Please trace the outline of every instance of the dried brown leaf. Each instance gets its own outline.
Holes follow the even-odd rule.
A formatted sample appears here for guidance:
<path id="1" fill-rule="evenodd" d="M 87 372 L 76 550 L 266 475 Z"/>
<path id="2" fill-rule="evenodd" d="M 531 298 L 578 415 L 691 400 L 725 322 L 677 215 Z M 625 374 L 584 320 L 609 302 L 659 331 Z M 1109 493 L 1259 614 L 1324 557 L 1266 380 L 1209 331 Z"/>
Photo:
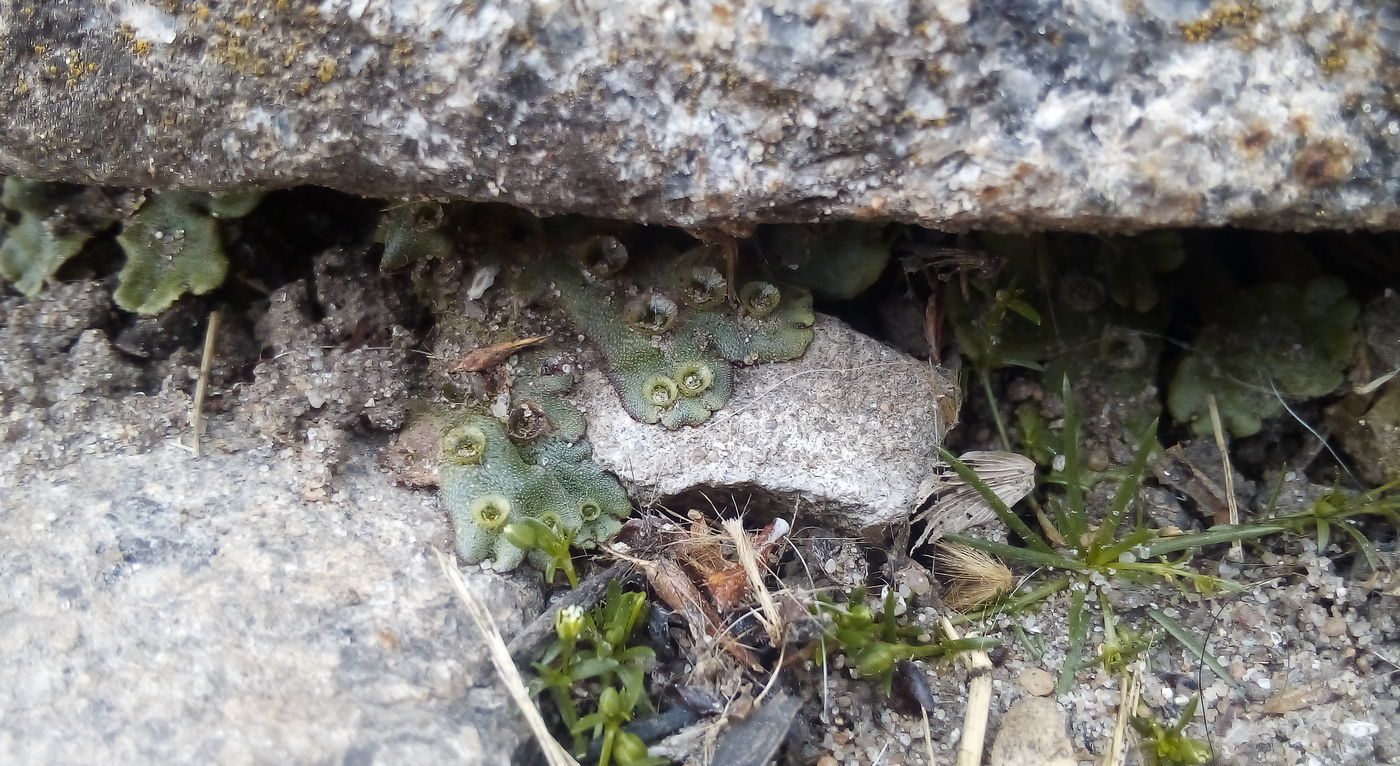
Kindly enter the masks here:
<path id="1" fill-rule="evenodd" d="M 1267 714 L 1280 715 L 1294 712 L 1331 701 L 1333 693 L 1320 684 L 1308 684 L 1286 688 L 1273 696 L 1264 703 L 1262 707 L 1263 712 Z"/>
<path id="2" fill-rule="evenodd" d="M 922 500 L 912 520 L 926 519 L 926 528 L 914 547 L 950 534 L 957 534 L 969 528 L 991 521 L 996 518 L 995 512 L 986 502 L 976 488 L 966 483 L 948 466 L 941 466 L 923 482 L 920 493 Z M 1033 489 L 1035 482 L 1035 463 L 1026 457 L 1009 452 L 973 451 L 959 457 L 1007 506 L 1014 505 Z"/>
<path id="3" fill-rule="evenodd" d="M 519 351 L 537 344 L 549 338 L 551 336 L 537 336 L 495 344 L 491 346 L 476 349 L 466 354 L 451 368 L 450 372 L 481 372 L 496 366 L 500 364 Z"/>

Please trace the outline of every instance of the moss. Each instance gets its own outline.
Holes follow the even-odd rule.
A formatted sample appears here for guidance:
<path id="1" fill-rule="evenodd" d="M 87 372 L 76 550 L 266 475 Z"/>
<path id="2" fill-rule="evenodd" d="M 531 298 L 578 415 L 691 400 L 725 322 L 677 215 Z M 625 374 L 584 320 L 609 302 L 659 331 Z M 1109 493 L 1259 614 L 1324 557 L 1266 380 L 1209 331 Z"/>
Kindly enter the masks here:
<path id="1" fill-rule="evenodd" d="M 448 414 L 427 413 L 442 425 L 442 463 L 439 471 L 442 499 L 454 518 L 461 556 L 473 563 L 492 558 L 497 569 L 512 569 L 526 555 L 502 536 L 503 525 L 513 519 L 533 517 L 572 537 L 576 546 L 589 547 L 614 536 L 632 510 L 628 496 L 616 479 L 590 460 L 592 450 L 584 440 L 584 415 L 564 397 L 574 381 L 567 373 L 547 370 L 549 360 L 541 353 L 522 355 L 511 390 L 512 403 L 504 422 L 477 409 Z M 531 562 L 543 566 L 544 561 L 532 553 Z M 491 511 L 488 517 L 481 516 L 483 507 Z"/>
<path id="2" fill-rule="evenodd" d="M 1184 39 L 1193 43 L 1209 41 L 1218 35 L 1228 31 L 1240 32 L 1257 22 L 1261 17 L 1261 11 L 1251 2 L 1241 3 L 1228 2 L 1214 5 L 1206 15 L 1195 21 L 1179 24 L 1179 28 Z"/>
<path id="3" fill-rule="evenodd" d="M 544 270 L 557 295 L 557 303 L 578 330 L 600 350 L 607 374 L 628 413 L 637 420 L 672 428 L 703 423 L 729 400 L 734 379 L 731 364 L 791 360 L 801 355 L 811 340 L 814 317 L 810 294 L 802 288 L 753 279 L 741 283 L 738 307 L 730 305 L 721 252 L 711 247 L 696 248 L 677 257 L 657 257 L 632 265 L 622 245 L 609 237 L 587 242 L 582 256 L 545 263 Z"/>
<path id="4" fill-rule="evenodd" d="M 120 283 L 114 295 L 117 305 L 126 310 L 144 314 L 155 314 L 165 309 L 186 292 L 197 294 L 207 293 L 222 284 L 229 268 L 224 250 L 220 220 L 238 218 L 249 214 L 261 199 L 261 194 L 255 192 L 218 196 L 194 192 L 171 191 L 153 194 L 125 226 L 117 240 L 128 259 L 119 276 Z"/>
<path id="5" fill-rule="evenodd" d="M 0 276 L 15 283 L 17 289 L 27 295 L 35 295 L 64 263 L 79 252 L 95 233 L 109 227 L 117 218 L 115 208 L 98 190 L 64 184 L 36 182 L 12 176 L 5 178 L 0 203 L 7 215 L 0 221 Z"/>
<path id="6" fill-rule="evenodd" d="M 580 514 L 582 524 L 575 538 L 575 544 L 587 545 L 609 539 L 620 530 L 622 523 L 631 513 L 631 505 L 628 496 L 616 479 L 590 460 L 591 450 L 585 442 L 570 444 L 553 438 L 538 450 L 538 463 L 556 477 Z"/>
<path id="7" fill-rule="evenodd" d="M 891 249 L 890 226 L 857 222 L 834 223 L 809 225 L 786 224 L 765 226 L 758 232 L 759 245 L 773 272 L 789 283 L 806 287 L 822 299 L 849 300 L 868 289 L 876 281 L 887 265 Z"/>
<path id="8" fill-rule="evenodd" d="M 1281 283 L 1264 284 L 1242 291 L 1218 320 L 1201 330 L 1190 355 L 1183 359 L 1173 376 L 1168 394 L 1168 406 L 1175 420 L 1191 424 L 1196 433 L 1209 433 L 1212 429 L 1207 398 L 1214 393 L 1224 427 L 1236 436 L 1248 436 L 1259 432 L 1263 420 L 1283 413 L 1283 399 L 1316 397 L 1328 394 L 1340 386 L 1357 340 L 1355 323 L 1359 309 L 1340 280 L 1330 277 L 1317 277 L 1302 287 Z"/>
<path id="9" fill-rule="evenodd" d="M 540 466 L 526 463 L 508 436 L 502 423 L 489 415 L 471 413 L 463 416 L 443 433 L 443 462 L 440 472 L 441 497 L 454 519 L 459 553 L 471 564 L 491 558 L 498 570 L 514 569 L 524 558 L 524 552 L 512 545 L 501 533 L 506 523 L 519 518 L 529 517 L 547 521 L 570 533 L 576 532 L 584 523 L 575 500 L 569 496 L 554 474 Z M 466 461 L 456 459 L 461 443 L 474 443 L 479 434 L 485 443 L 478 460 Z"/>
<path id="10" fill-rule="evenodd" d="M 570 444 L 583 438 L 586 425 L 585 416 L 564 396 L 574 383 L 572 376 L 561 372 L 543 373 L 528 371 L 516 379 L 512 386 L 513 398 L 519 403 L 530 403 L 548 420 L 547 435 Z"/>
<path id="11" fill-rule="evenodd" d="M 390 206 L 383 215 L 374 236 L 374 241 L 384 247 L 381 269 L 385 271 L 395 270 L 415 263 L 445 256 L 451 251 L 451 240 L 444 224 L 446 211 L 439 203 L 431 201 L 420 201 L 403 203 Z"/>

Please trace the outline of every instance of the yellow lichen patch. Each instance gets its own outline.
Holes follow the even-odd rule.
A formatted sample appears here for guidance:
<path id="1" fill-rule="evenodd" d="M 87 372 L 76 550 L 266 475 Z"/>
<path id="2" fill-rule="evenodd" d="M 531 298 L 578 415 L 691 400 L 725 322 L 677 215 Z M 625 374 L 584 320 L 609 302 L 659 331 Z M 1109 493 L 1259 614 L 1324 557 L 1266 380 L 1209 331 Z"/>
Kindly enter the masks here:
<path id="1" fill-rule="evenodd" d="M 1204 42 L 1210 40 L 1223 31 L 1239 31 L 1257 21 L 1261 15 L 1259 9 L 1251 4 L 1228 3 L 1214 8 L 1204 17 L 1194 22 L 1180 24 L 1179 27 L 1185 39 L 1189 42 Z"/>
<path id="2" fill-rule="evenodd" d="M 1332 44 L 1322 57 L 1319 62 L 1324 73 L 1330 76 L 1341 72 L 1345 70 L 1348 62 L 1347 58 L 1336 44 Z"/>

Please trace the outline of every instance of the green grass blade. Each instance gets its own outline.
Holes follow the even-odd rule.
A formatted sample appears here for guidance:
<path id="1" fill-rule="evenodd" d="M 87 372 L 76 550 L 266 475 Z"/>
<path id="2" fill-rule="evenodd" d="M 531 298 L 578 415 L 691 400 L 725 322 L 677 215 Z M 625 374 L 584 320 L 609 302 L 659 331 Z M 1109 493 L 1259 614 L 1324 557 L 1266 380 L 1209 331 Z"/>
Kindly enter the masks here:
<path id="1" fill-rule="evenodd" d="M 1081 549 L 1084 533 L 1088 530 L 1083 481 L 1083 467 L 1080 454 L 1080 414 L 1074 401 L 1067 374 L 1062 379 L 1061 391 L 1064 410 L 1064 421 L 1061 441 L 1063 446 L 1064 466 L 1062 473 L 1066 480 L 1067 501 L 1063 507 L 1064 511 L 1061 515 L 1061 533 L 1075 550 Z"/>
<path id="2" fill-rule="evenodd" d="M 1205 665 L 1223 681 L 1233 688 L 1240 689 L 1240 685 L 1193 634 L 1177 621 L 1169 617 L 1159 609 L 1148 609 L 1148 615 L 1160 625 L 1190 653 L 1201 660 Z"/>
<path id="3" fill-rule="evenodd" d="M 979 611 L 956 616 L 951 620 L 956 624 L 963 624 L 1000 615 L 1011 615 L 1016 614 L 1067 588 L 1070 583 L 1069 577 L 1059 577 L 1045 582 L 1028 592 L 1010 599 L 992 604 Z"/>
<path id="4" fill-rule="evenodd" d="M 1072 591 L 1068 622 L 1069 644 L 1061 673 L 1054 690 L 1056 695 L 1065 694 L 1073 683 L 1077 672 L 1082 662 L 1084 649 L 1088 639 L 1089 622 L 1086 618 L 1086 605 L 1087 588 Z"/>
<path id="5" fill-rule="evenodd" d="M 978 549 L 1005 559 L 1015 560 L 1035 566 L 1074 571 L 1086 571 L 1087 567 L 1083 563 L 1052 552 L 1048 553 L 1014 546 L 1003 543 L 959 535 L 948 535 L 944 539 L 954 543 Z"/>
<path id="6" fill-rule="evenodd" d="M 1369 567 L 1373 570 L 1379 569 L 1380 567 L 1375 551 L 1370 542 L 1360 531 L 1355 529 L 1347 521 L 1343 520 L 1339 525 L 1353 540 L 1357 545 L 1366 560 Z M 1322 548 L 1318 548 L 1320 553 Z"/>
<path id="7" fill-rule="evenodd" d="M 1237 540 L 1245 540 L 1285 531 L 1289 529 L 1288 525 L 1271 523 L 1251 525 L 1218 525 L 1205 532 L 1156 539 L 1142 544 L 1147 553 L 1140 558 L 1152 558 L 1174 552 L 1217 544 L 1227 543 Z"/>
<path id="8" fill-rule="evenodd" d="M 1090 557 L 1099 550 L 1111 544 L 1131 501 L 1135 498 L 1147 465 L 1147 461 L 1156 444 L 1155 432 L 1159 421 L 1155 418 L 1140 437 L 1140 445 L 1134 457 L 1127 474 L 1121 483 L 1113 499 L 1108 513 L 1093 540 Z"/>
<path id="9" fill-rule="evenodd" d="M 954 469 L 960 478 L 975 489 L 1007 528 L 1015 532 L 1032 548 L 1046 554 L 1055 555 L 1053 550 L 1043 537 L 1035 532 L 1010 510 L 1004 501 L 969 467 L 945 448 L 940 445 L 939 450 L 941 459 Z"/>
<path id="10" fill-rule="evenodd" d="M 1122 554 L 1146 542 L 1155 538 L 1156 530 L 1150 529 L 1138 529 L 1110 547 L 1090 552 L 1090 562 L 1097 566 L 1111 566 L 1117 563 Z"/>

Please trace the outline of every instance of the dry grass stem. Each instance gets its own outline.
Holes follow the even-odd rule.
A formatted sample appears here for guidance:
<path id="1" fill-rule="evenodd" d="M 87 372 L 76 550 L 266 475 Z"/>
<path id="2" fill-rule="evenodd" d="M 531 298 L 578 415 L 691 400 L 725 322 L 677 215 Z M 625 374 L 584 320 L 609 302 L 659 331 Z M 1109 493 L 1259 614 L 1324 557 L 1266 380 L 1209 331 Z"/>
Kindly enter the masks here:
<path id="1" fill-rule="evenodd" d="M 993 666 L 987 654 L 982 651 L 968 651 L 960 655 L 969 670 L 969 688 L 961 738 L 958 749 L 957 766 L 980 766 L 984 748 L 992 689 L 991 673 Z M 940 617 L 940 625 L 950 640 L 958 640 L 960 636 L 948 617 Z"/>
<path id="2" fill-rule="evenodd" d="M 1238 505 L 1235 492 L 1232 466 L 1215 397 L 1213 393 L 1208 396 L 1208 403 L 1215 442 L 1221 454 L 1224 475 L 1225 491 L 1229 524 L 1237 526 L 1240 522 Z M 1231 542 L 1228 556 L 1230 560 L 1238 562 L 1243 560 L 1242 542 L 1237 539 Z"/>
<path id="3" fill-rule="evenodd" d="M 747 578 L 750 591 L 760 606 L 759 619 L 774 646 L 782 646 L 783 623 L 776 605 L 760 571 L 757 554 L 749 534 L 743 527 L 742 519 L 728 519 L 723 522 L 723 527 L 735 546 L 736 556 Z M 778 518 L 773 525 L 771 534 L 761 544 L 765 550 L 771 548 L 773 541 L 785 535 L 788 529 L 787 521 Z"/>
<path id="4" fill-rule="evenodd" d="M 928 712 L 921 704 L 920 708 L 922 723 L 922 730 L 926 748 L 927 762 L 930 766 L 934 766 L 937 762 L 935 757 L 930 725 L 928 717 Z"/>
<path id="5" fill-rule="evenodd" d="M 1123 689 L 1112 739 L 1104 761 L 1104 766 L 1124 766 L 1127 755 L 1126 741 L 1129 722 L 1137 707 L 1140 694 L 1141 664 L 1135 664 L 1130 674 L 1125 672 L 1123 679 Z"/>
<path id="6" fill-rule="evenodd" d="M 579 766 L 578 762 L 550 734 L 539 711 L 530 698 L 524 682 L 512 660 L 505 642 L 490 613 L 469 590 L 463 577 L 451 557 L 439 550 L 435 550 L 439 567 L 463 603 L 470 618 L 483 635 L 491 661 L 512 699 L 520 709 L 537 740 L 550 766 Z"/>
<path id="7" fill-rule="evenodd" d="M 192 453 L 195 458 L 201 457 L 201 444 L 204 427 L 203 410 L 210 375 L 217 345 L 217 335 L 221 319 L 220 311 L 210 311 L 207 325 L 199 372 L 192 404 L 191 425 L 193 433 Z"/>
<path id="8" fill-rule="evenodd" d="M 992 555 L 970 547 L 948 543 L 941 543 L 936 558 L 940 572 L 950 581 L 950 587 L 944 597 L 944 603 L 958 611 L 965 611 L 997 598 L 1010 590 L 1014 583 L 1014 576 L 1010 569 Z"/>

